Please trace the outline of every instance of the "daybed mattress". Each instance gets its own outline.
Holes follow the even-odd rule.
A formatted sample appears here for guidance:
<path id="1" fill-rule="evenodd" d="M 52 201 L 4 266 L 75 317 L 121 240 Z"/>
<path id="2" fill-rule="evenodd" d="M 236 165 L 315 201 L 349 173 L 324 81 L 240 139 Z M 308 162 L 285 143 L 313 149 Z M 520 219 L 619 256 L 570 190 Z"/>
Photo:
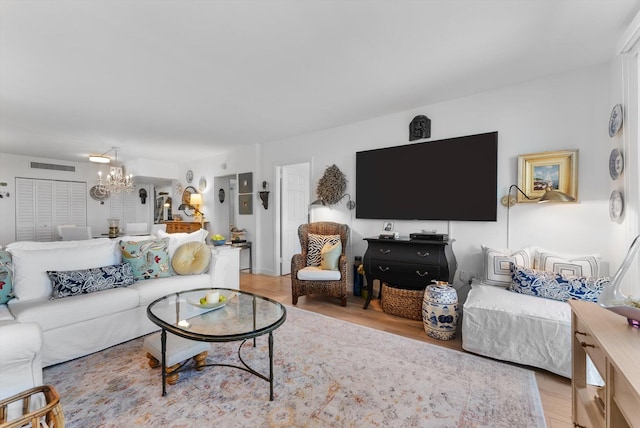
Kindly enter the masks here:
<path id="1" fill-rule="evenodd" d="M 571 313 L 570 306 L 563 302 L 515 293 L 500 287 L 474 282 L 463 307 L 462 328 L 462 347 L 467 351 L 497 359 L 541 368 L 566 377 L 571 378 Z"/>

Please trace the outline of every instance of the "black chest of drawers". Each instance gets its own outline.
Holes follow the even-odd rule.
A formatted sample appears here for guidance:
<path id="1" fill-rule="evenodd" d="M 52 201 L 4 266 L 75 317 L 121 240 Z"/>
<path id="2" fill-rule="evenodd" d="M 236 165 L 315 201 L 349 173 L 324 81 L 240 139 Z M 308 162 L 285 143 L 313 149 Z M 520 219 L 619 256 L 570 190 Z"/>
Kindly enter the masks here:
<path id="1" fill-rule="evenodd" d="M 368 296 L 363 308 L 367 308 L 373 294 L 371 286 L 376 279 L 392 287 L 405 289 L 420 290 L 431 284 L 432 280 L 445 281 L 453 283 L 457 263 L 452 248 L 453 240 L 443 241 L 421 241 L 404 238 L 394 240 L 374 238 L 364 238 L 368 243 L 368 248 L 364 255 L 363 262 L 367 282 L 370 286 Z"/>

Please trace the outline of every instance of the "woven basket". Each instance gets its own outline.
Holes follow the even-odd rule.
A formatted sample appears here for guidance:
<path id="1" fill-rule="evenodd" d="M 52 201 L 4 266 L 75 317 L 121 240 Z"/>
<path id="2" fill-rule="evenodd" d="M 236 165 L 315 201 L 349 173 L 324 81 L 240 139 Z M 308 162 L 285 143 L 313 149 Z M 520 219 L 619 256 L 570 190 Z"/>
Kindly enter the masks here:
<path id="1" fill-rule="evenodd" d="M 390 287 L 383 283 L 382 286 L 382 294 L 381 303 L 383 311 L 390 314 L 416 320 L 422 320 L 422 306 L 424 295 L 424 290 L 409 290 Z"/>

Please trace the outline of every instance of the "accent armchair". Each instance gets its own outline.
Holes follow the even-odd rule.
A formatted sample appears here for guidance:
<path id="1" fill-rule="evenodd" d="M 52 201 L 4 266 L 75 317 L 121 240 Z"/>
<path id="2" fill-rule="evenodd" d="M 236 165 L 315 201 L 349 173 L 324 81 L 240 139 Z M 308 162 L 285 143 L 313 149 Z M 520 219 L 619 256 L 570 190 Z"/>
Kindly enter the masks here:
<path id="1" fill-rule="evenodd" d="M 330 222 L 317 222 L 299 225 L 298 232 L 302 253 L 293 255 L 291 263 L 292 303 L 296 305 L 299 297 L 311 294 L 321 294 L 341 298 L 341 306 L 346 306 L 347 298 L 347 257 L 345 253 L 349 235 L 349 225 Z M 310 252 L 318 256 L 324 243 L 330 240 L 338 241 L 338 238 L 341 243 L 341 252 L 337 261 L 337 270 L 324 270 L 317 263 L 313 263 L 313 254 L 310 258 Z M 310 239 L 309 234 L 325 236 L 319 239 L 316 235 Z"/>

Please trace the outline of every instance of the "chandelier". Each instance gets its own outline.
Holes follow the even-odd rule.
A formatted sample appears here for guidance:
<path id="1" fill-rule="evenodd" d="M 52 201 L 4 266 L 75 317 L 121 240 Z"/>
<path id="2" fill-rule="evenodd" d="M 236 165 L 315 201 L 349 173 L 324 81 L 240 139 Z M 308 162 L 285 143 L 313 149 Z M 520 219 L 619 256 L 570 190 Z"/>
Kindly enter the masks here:
<path id="1" fill-rule="evenodd" d="M 118 166 L 117 155 L 118 148 L 114 146 L 111 150 L 115 151 L 115 166 L 110 167 L 110 171 L 104 180 L 102 176 L 102 171 L 98 172 L 99 177 L 97 186 L 102 192 L 112 194 L 123 192 L 132 193 L 135 189 L 135 185 L 131 174 L 127 175 L 123 166 Z M 99 156 L 105 157 L 107 152 Z"/>

